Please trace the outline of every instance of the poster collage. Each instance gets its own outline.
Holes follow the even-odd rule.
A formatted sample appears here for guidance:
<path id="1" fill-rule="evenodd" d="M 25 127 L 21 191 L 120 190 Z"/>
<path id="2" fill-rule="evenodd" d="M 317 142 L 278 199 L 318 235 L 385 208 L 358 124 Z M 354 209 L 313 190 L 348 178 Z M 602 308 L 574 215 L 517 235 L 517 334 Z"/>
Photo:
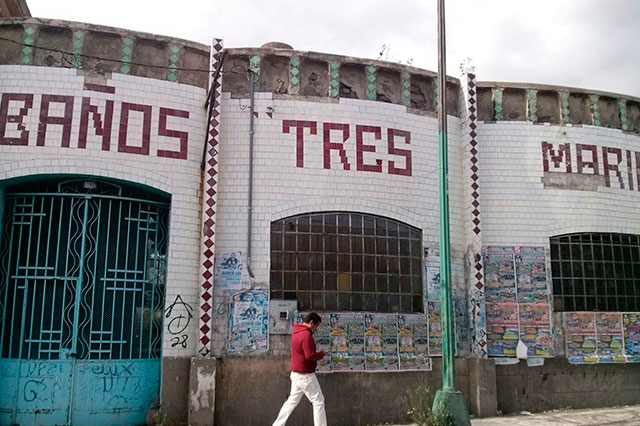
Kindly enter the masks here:
<path id="1" fill-rule="evenodd" d="M 487 246 L 483 248 L 485 275 L 485 291 L 488 355 L 498 357 L 515 357 L 519 339 L 527 346 L 527 357 L 551 357 L 552 340 L 551 329 L 551 320 L 544 247 Z"/>
<path id="2" fill-rule="evenodd" d="M 623 362 L 640 362 L 640 313 L 580 312 L 564 312 L 564 321 L 566 344 L 566 353 L 570 363 L 600 363 Z"/>
<path id="3" fill-rule="evenodd" d="M 326 351 L 327 355 L 318 362 L 317 372 L 346 371 L 431 370 L 431 360 L 428 355 L 428 337 L 426 316 L 418 314 L 406 314 L 362 313 L 344 312 L 346 313 L 321 313 L 322 321 L 314 336 L 318 350 Z M 306 312 L 296 312 L 296 323 L 301 323 Z"/>

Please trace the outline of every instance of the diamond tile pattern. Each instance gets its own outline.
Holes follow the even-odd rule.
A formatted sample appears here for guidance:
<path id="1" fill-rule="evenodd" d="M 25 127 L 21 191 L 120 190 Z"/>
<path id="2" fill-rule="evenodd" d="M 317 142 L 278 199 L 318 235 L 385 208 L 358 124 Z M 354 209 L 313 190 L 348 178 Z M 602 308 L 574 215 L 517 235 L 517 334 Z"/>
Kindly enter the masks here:
<path id="1" fill-rule="evenodd" d="M 290 61 L 290 74 L 289 81 L 291 88 L 299 86 L 300 80 L 299 73 L 300 75 L 299 66 L 300 62 L 299 58 L 296 57 L 292 57 Z"/>
<path id="2" fill-rule="evenodd" d="M 627 114 L 627 107 L 626 100 L 624 99 L 618 99 L 619 113 L 621 123 L 621 127 L 623 131 L 627 131 L 628 129 Z"/>
<path id="3" fill-rule="evenodd" d="M 598 126 L 600 126 L 600 115 L 598 101 L 599 103 L 599 96 L 597 95 L 590 95 L 591 105 L 593 120 L 593 125 Z"/>
<path id="4" fill-rule="evenodd" d="M 366 69 L 367 79 L 368 83 L 367 86 L 367 99 L 372 100 L 376 100 L 376 66 L 370 65 Z"/>
<path id="5" fill-rule="evenodd" d="M 410 74 L 406 71 L 404 74 L 403 72 L 402 93 L 402 101 L 405 106 L 410 106 Z"/>
<path id="6" fill-rule="evenodd" d="M 166 78 L 170 81 L 176 81 L 178 78 L 176 73 L 177 71 L 177 66 L 179 59 L 178 53 L 180 50 L 180 46 L 172 45 L 169 50 L 173 53 L 169 57 L 169 66 L 168 64 L 169 72 Z"/>
<path id="7" fill-rule="evenodd" d="M 537 90 L 529 90 L 528 93 L 527 105 L 528 107 L 528 120 L 534 123 L 537 121 Z"/>
<path id="8" fill-rule="evenodd" d="M 26 27 L 25 30 L 25 36 L 22 43 L 26 44 L 22 50 L 23 55 L 21 59 L 21 64 L 27 65 L 31 63 L 33 59 L 33 49 L 31 46 L 33 45 L 34 39 L 32 36 L 34 35 L 35 31 L 32 27 Z"/>
<path id="9" fill-rule="evenodd" d="M 72 41 L 73 49 L 73 58 L 71 61 L 72 65 L 76 68 L 80 68 L 82 65 L 80 58 L 82 54 L 83 49 L 84 37 L 84 32 L 81 30 L 76 30 L 73 34 L 73 43 Z"/>
<path id="10" fill-rule="evenodd" d="M 499 121 L 503 119 L 502 113 L 503 109 L 502 100 L 502 89 L 498 88 L 494 88 L 492 91 L 493 95 L 494 111 L 494 120 Z"/>
<path id="11" fill-rule="evenodd" d="M 133 51 L 132 46 L 134 41 L 126 36 L 123 40 L 123 44 L 122 51 L 123 55 L 121 60 L 124 64 L 120 67 L 120 71 L 124 74 L 129 74 L 131 70 L 130 65 L 131 59 L 131 55 Z"/>
<path id="12" fill-rule="evenodd" d="M 222 73 L 217 73 L 217 77 L 214 81 L 212 76 L 216 76 L 216 71 L 221 64 L 222 53 L 224 48 L 222 39 L 214 39 L 211 51 L 211 72 L 212 78 L 211 85 L 213 89 L 208 121 L 208 137 L 205 158 L 205 176 L 211 176 L 204 182 L 203 211 L 203 220 L 201 281 L 199 315 L 198 355 L 203 357 L 210 356 L 211 352 L 212 309 L 213 303 L 213 273 L 215 250 L 215 219 L 217 204 L 217 178 L 218 152 L 217 147 L 219 143 L 221 103 Z"/>
<path id="13" fill-rule="evenodd" d="M 470 314 L 473 321 L 472 339 L 473 343 L 473 350 L 477 356 L 484 358 L 488 357 L 487 346 L 486 319 L 484 293 L 484 278 L 481 233 L 481 214 L 479 194 L 478 153 L 477 130 L 477 95 L 475 74 L 467 74 L 468 125 L 469 131 L 468 143 L 470 179 L 471 195 L 470 218 L 473 225 L 471 245 L 472 254 L 472 262 L 475 271 L 469 280 L 475 280 L 470 290 Z M 498 92 L 494 91 L 494 101 L 498 99 L 501 112 L 501 93 L 498 88 Z M 496 116 L 498 111 L 496 108 Z"/>
<path id="14" fill-rule="evenodd" d="M 258 91 L 260 84 L 259 85 L 260 73 L 260 57 L 258 56 L 254 56 L 250 58 L 250 64 L 249 68 L 253 73 L 253 85 L 254 91 Z"/>
<path id="15" fill-rule="evenodd" d="M 330 64 L 330 68 L 329 73 L 330 77 L 329 90 L 330 97 L 337 98 L 339 94 L 339 65 L 337 61 L 332 61 Z"/>
<path id="16" fill-rule="evenodd" d="M 570 115 L 569 106 L 569 100 L 568 102 L 569 93 L 567 92 L 560 92 L 561 101 L 562 115 L 562 120 L 563 124 L 567 124 L 569 121 L 569 113 Z"/>

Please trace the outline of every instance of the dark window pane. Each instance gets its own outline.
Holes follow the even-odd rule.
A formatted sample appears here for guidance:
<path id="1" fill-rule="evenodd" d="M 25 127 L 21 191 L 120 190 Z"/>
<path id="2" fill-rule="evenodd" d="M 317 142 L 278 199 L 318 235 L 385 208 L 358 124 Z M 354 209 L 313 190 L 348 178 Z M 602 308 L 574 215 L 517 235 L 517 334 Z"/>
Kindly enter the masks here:
<path id="1" fill-rule="evenodd" d="M 355 311 L 359 311 L 363 310 L 363 298 L 362 294 L 353 293 L 349 296 L 351 296 L 351 310 Z"/>
<path id="2" fill-rule="evenodd" d="M 297 223 L 298 227 L 298 232 L 305 233 L 311 232 L 310 231 L 310 218 L 307 216 L 300 216 L 302 217 L 298 217 Z"/>
<path id="3" fill-rule="evenodd" d="M 401 295 L 400 298 L 400 311 L 405 312 L 410 312 L 412 311 L 411 300 L 411 296 L 407 295 Z"/>
<path id="4" fill-rule="evenodd" d="M 312 215 L 310 219 L 310 229 L 312 233 L 323 233 L 323 217 L 320 215 Z"/>
<path id="5" fill-rule="evenodd" d="M 378 274 L 387 274 L 387 258 L 383 256 L 377 256 L 376 259 L 376 270 Z"/>
<path id="6" fill-rule="evenodd" d="M 316 292 L 312 292 L 311 295 L 311 309 L 316 310 L 323 310 L 325 309 L 324 304 L 324 294 L 322 293 Z"/>
<path id="7" fill-rule="evenodd" d="M 390 238 L 387 245 L 389 255 L 398 255 L 399 251 L 399 243 L 398 239 Z"/>
<path id="8" fill-rule="evenodd" d="M 325 294 L 325 309 L 328 310 L 337 310 L 337 293 L 331 292 L 329 292 Z"/>
<path id="9" fill-rule="evenodd" d="M 297 239 L 297 251 L 310 251 L 310 236 L 306 234 L 298 234 Z"/>
<path id="10" fill-rule="evenodd" d="M 401 239 L 400 241 L 399 239 L 400 249 L 400 256 L 410 256 L 411 252 L 410 251 L 410 241 L 406 239 Z"/>
<path id="11" fill-rule="evenodd" d="M 418 257 L 422 256 L 421 255 L 422 249 L 422 245 L 420 240 L 411 240 L 411 256 Z"/>
<path id="12" fill-rule="evenodd" d="M 283 244 L 282 239 L 283 235 L 280 233 L 272 233 L 271 236 L 271 250 L 275 250 L 277 251 L 282 250 Z"/>
<path id="13" fill-rule="evenodd" d="M 296 257 L 295 253 L 284 253 L 283 256 L 283 270 L 293 271 L 296 270 Z"/>
<path id="14" fill-rule="evenodd" d="M 284 289 L 287 290 L 296 290 L 296 276 L 295 272 L 285 272 L 284 275 Z"/>
<path id="15" fill-rule="evenodd" d="M 400 273 L 400 259 L 397 257 L 389 257 L 387 258 L 388 262 L 388 268 L 389 274 L 391 274 L 396 275 Z"/>
<path id="16" fill-rule="evenodd" d="M 363 290 L 366 292 L 375 292 L 375 286 L 376 284 L 375 279 L 375 275 L 369 274 L 365 274 L 364 277 L 364 283 Z"/>
<path id="17" fill-rule="evenodd" d="M 376 305 L 377 311 L 384 311 L 384 312 L 388 311 L 388 296 L 385 294 L 376 294 Z"/>
<path id="18" fill-rule="evenodd" d="M 341 234 L 348 234 L 349 232 L 349 215 L 347 214 L 340 214 L 337 216 L 338 222 L 338 233 Z"/>
<path id="19" fill-rule="evenodd" d="M 338 290 L 337 289 L 337 274 L 335 273 L 326 273 L 325 276 L 325 290 L 334 291 Z"/>
<path id="20" fill-rule="evenodd" d="M 297 284 L 298 290 L 309 290 L 310 288 L 310 273 L 306 272 L 298 272 L 297 275 L 297 279 L 298 283 Z"/>
<path id="21" fill-rule="evenodd" d="M 399 280 L 400 282 L 400 293 L 403 294 L 411 294 L 411 277 L 409 276 L 400 276 Z"/>
<path id="22" fill-rule="evenodd" d="M 352 274 L 351 281 L 352 291 L 355 292 L 361 292 L 363 289 L 363 275 L 361 274 Z"/>
<path id="23" fill-rule="evenodd" d="M 386 220 L 385 220 L 381 218 L 376 218 L 375 223 L 376 235 L 379 236 L 387 236 Z"/>
<path id="24" fill-rule="evenodd" d="M 389 301 L 389 311 L 392 312 L 399 312 L 400 310 L 400 296 L 396 295 L 389 295 L 388 299 Z"/>
<path id="25" fill-rule="evenodd" d="M 387 239 L 385 238 L 378 237 L 376 240 L 376 254 L 383 254 L 383 255 L 387 254 Z"/>
<path id="26" fill-rule="evenodd" d="M 333 235 L 325 235 L 324 238 L 324 251 L 327 252 L 332 253 L 336 253 L 337 251 L 337 236 Z"/>
<path id="27" fill-rule="evenodd" d="M 364 240 L 364 253 L 369 254 L 375 254 L 375 238 L 371 237 L 365 237 Z"/>
<path id="28" fill-rule="evenodd" d="M 281 290 L 283 287 L 282 273 L 280 272 L 271 272 L 270 277 L 270 286 L 272 290 Z"/>
<path id="29" fill-rule="evenodd" d="M 328 214 L 324 216 L 324 233 L 327 234 L 335 234 L 337 231 L 337 224 L 336 226 L 337 219 L 335 214 Z"/>
<path id="30" fill-rule="evenodd" d="M 363 237 L 359 236 L 352 236 L 351 239 L 351 245 L 352 253 L 363 253 Z"/>
<path id="31" fill-rule="evenodd" d="M 411 259 L 409 258 L 400 258 L 400 270 L 401 274 L 405 275 L 409 275 L 411 272 Z"/>
<path id="32" fill-rule="evenodd" d="M 297 295 L 298 309 L 301 310 L 310 310 L 311 308 L 311 297 L 310 293 L 306 292 L 298 292 Z"/>
<path id="33" fill-rule="evenodd" d="M 363 296 L 364 310 L 369 311 L 375 311 L 376 307 L 375 302 L 375 294 L 373 294 L 365 293 Z"/>
<path id="34" fill-rule="evenodd" d="M 283 257 L 282 253 L 278 252 L 272 252 L 271 255 L 271 269 L 274 270 L 282 270 L 283 268 Z"/>
<path id="35" fill-rule="evenodd" d="M 363 256 L 359 255 L 354 255 L 352 256 L 351 257 L 351 271 L 354 272 L 363 272 Z"/>
<path id="36" fill-rule="evenodd" d="M 398 226 L 396 223 L 389 221 L 387 225 L 388 229 L 388 236 L 390 237 L 394 237 L 394 238 L 399 236 L 398 227 Z"/>
<path id="37" fill-rule="evenodd" d="M 388 287 L 387 276 L 385 275 L 377 275 L 376 280 L 376 291 L 378 294 L 383 293 L 386 298 L 386 293 L 388 293 Z"/>
<path id="38" fill-rule="evenodd" d="M 351 253 L 350 241 L 350 237 L 348 236 L 339 236 L 338 239 L 338 252 L 343 253 Z"/>
<path id="39" fill-rule="evenodd" d="M 351 234 L 362 234 L 362 216 L 354 214 L 352 215 L 351 216 L 351 226 L 350 230 Z"/>
<path id="40" fill-rule="evenodd" d="M 421 276 L 422 264 L 421 259 L 419 258 L 413 258 L 411 261 L 411 274 L 415 276 Z"/>
<path id="41" fill-rule="evenodd" d="M 339 255 L 338 258 L 338 271 L 341 272 L 350 272 L 351 262 L 350 256 L 348 255 Z"/>
<path id="42" fill-rule="evenodd" d="M 339 293 L 338 296 L 338 309 L 341 310 L 350 310 L 351 308 L 350 304 L 351 298 L 349 293 Z"/>
<path id="43" fill-rule="evenodd" d="M 364 272 L 371 273 L 375 272 L 375 256 L 364 256 Z"/>
<path id="44" fill-rule="evenodd" d="M 321 252 L 324 250 L 323 247 L 323 239 L 322 235 L 311 235 L 311 251 L 316 252 Z"/>
<path id="45" fill-rule="evenodd" d="M 277 232 L 283 232 L 284 230 L 284 223 L 281 221 L 271 222 L 271 231 L 272 233 Z"/>
<path id="46" fill-rule="evenodd" d="M 323 259 L 323 255 L 319 253 L 312 253 L 310 257 L 310 269 L 313 271 L 323 271 L 324 267 Z"/>
<path id="47" fill-rule="evenodd" d="M 374 235 L 375 233 L 375 222 L 374 218 L 369 216 L 365 216 L 363 226 L 365 235 Z"/>
<path id="48" fill-rule="evenodd" d="M 298 254 L 297 257 L 297 270 L 302 271 L 306 271 L 310 270 L 310 261 L 311 255 L 307 253 L 303 253 L 305 254 Z"/>
<path id="49" fill-rule="evenodd" d="M 399 280 L 399 276 L 397 275 L 390 275 L 389 278 L 389 292 L 392 293 L 399 293 L 400 289 Z"/>
<path id="50" fill-rule="evenodd" d="M 287 251 L 295 251 L 296 249 L 296 234 L 289 233 L 285 233 L 284 236 L 284 250 Z"/>
<path id="51" fill-rule="evenodd" d="M 323 274 L 321 273 L 316 273 L 312 272 L 311 275 L 311 289 L 314 290 L 322 290 L 324 285 L 323 282 Z"/>

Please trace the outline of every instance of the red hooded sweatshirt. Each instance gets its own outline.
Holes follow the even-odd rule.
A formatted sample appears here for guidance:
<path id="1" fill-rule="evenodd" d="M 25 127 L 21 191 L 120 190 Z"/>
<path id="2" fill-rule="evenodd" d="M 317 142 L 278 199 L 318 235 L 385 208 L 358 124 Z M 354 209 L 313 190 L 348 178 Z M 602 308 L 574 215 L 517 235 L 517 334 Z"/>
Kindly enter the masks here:
<path id="1" fill-rule="evenodd" d="M 323 351 L 317 351 L 315 342 L 313 338 L 311 330 L 303 324 L 295 324 L 293 328 L 291 342 L 291 371 L 304 374 L 309 373 L 314 373 L 317 365 L 317 361 L 323 358 L 325 354 Z"/>

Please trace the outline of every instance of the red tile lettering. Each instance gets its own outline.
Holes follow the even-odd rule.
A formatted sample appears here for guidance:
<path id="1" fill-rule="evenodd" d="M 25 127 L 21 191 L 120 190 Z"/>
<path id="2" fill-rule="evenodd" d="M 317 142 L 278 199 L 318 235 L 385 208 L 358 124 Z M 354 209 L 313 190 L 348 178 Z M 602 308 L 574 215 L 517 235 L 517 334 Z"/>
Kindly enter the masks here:
<path id="1" fill-rule="evenodd" d="M 3 93 L 0 105 L 0 145 L 28 145 L 29 132 L 23 123 L 24 118 L 33 105 L 33 94 Z M 8 123 L 16 123 L 16 128 L 21 132 L 19 137 L 5 137 L 6 128 Z M 9 115 L 8 110 L 9 112 L 10 101 L 20 101 L 24 104 L 20 109 L 17 115 Z"/>
<path id="2" fill-rule="evenodd" d="M 123 102 L 122 104 L 119 131 L 118 151 L 121 152 L 144 155 L 149 155 L 151 124 L 151 119 L 152 107 L 148 105 L 138 104 Z M 132 146 L 127 144 L 128 127 L 129 111 L 143 112 L 142 145 L 140 146 Z"/>
<path id="3" fill-rule="evenodd" d="M 73 109 L 74 97 L 72 96 L 54 95 L 43 94 L 42 97 L 40 113 L 40 121 L 37 140 L 37 146 L 45 146 L 47 127 L 50 124 L 63 126 L 61 146 L 64 147 L 69 147 L 73 115 Z M 60 117 L 52 116 L 49 115 L 49 108 L 51 103 L 64 103 L 65 105 L 64 115 Z"/>
<path id="4" fill-rule="evenodd" d="M 295 126 L 296 130 L 296 165 L 301 168 L 304 167 L 304 128 L 310 128 L 310 134 L 317 135 L 317 123 L 313 121 L 305 121 L 287 120 L 283 120 L 283 133 L 290 133 L 290 128 Z"/>
<path id="5" fill-rule="evenodd" d="M 84 97 L 82 104 L 80 126 L 79 131 L 78 148 L 85 149 L 86 145 L 88 133 L 89 116 L 91 113 L 93 120 L 93 127 L 97 136 L 102 136 L 102 150 L 106 151 L 110 150 L 111 137 L 114 102 L 110 100 L 105 101 L 104 122 L 101 119 L 101 115 L 98 110 L 98 106 L 92 105 L 89 97 Z"/>
<path id="6" fill-rule="evenodd" d="M 388 129 L 388 150 L 389 154 L 401 156 L 405 157 L 405 169 L 395 168 L 395 161 L 389 161 L 389 174 L 394 174 L 407 176 L 411 176 L 412 174 L 411 151 L 403 149 L 396 148 L 394 140 L 396 136 L 404 138 L 406 144 L 410 144 L 410 140 L 411 136 L 410 132 L 396 129 Z"/>
<path id="7" fill-rule="evenodd" d="M 363 156 L 364 152 L 369 152 L 376 153 L 375 145 L 365 145 L 363 139 L 363 133 L 373 133 L 377 140 L 381 139 L 381 127 L 356 125 L 356 160 L 357 170 L 361 171 L 382 172 L 382 159 L 375 159 L 376 165 L 369 164 L 365 164 Z"/>
<path id="8" fill-rule="evenodd" d="M 183 118 L 189 118 L 189 112 L 187 111 L 165 108 L 160 108 L 159 126 L 158 131 L 160 136 L 164 136 L 176 138 L 180 139 L 180 148 L 179 152 L 167 150 L 158 150 L 158 156 L 163 157 L 181 159 L 187 159 L 188 145 L 188 133 L 183 131 L 171 130 L 166 128 L 167 116 L 171 116 Z"/>
<path id="9" fill-rule="evenodd" d="M 344 170 L 350 170 L 350 165 L 345 151 L 343 145 L 348 139 L 350 133 L 348 124 L 334 123 L 323 123 L 324 145 L 324 168 L 329 169 L 331 168 L 330 164 L 331 160 L 330 154 L 331 150 L 337 150 Z M 331 142 L 331 136 L 330 134 L 331 130 L 342 130 L 343 137 L 342 138 L 342 142 Z"/>

